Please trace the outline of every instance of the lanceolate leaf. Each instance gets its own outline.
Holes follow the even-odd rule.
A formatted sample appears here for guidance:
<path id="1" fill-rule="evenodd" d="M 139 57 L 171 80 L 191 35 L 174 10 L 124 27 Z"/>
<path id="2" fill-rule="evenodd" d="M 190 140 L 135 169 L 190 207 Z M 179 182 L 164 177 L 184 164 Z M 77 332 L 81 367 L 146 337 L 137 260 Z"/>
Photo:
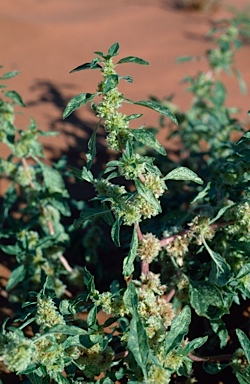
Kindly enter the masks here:
<path id="1" fill-rule="evenodd" d="M 85 63 L 77 67 L 70 71 L 70 73 L 72 73 L 78 71 L 90 69 L 95 69 L 102 68 L 100 64 L 98 64 L 98 59 L 94 59 L 91 63 Z"/>
<path id="2" fill-rule="evenodd" d="M 164 180 L 169 180 L 169 179 L 173 180 L 192 181 L 197 183 L 198 184 L 203 184 L 203 180 L 197 176 L 197 174 L 188 168 L 184 167 L 179 167 L 177 168 L 176 168 L 167 174 L 164 178 Z"/>
<path id="3" fill-rule="evenodd" d="M 115 42 L 117 43 L 115 43 L 109 48 L 108 52 L 108 56 L 112 57 L 117 55 L 119 50 L 119 43 Z"/>
<path id="4" fill-rule="evenodd" d="M 92 221 L 98 218 L 99 217 L 105 216 L 106 214 L 110 212 L 110 210 L 104 210 L 86 207 L 81 213 L 79 218 L 74 221 L 74 225 L 78 227 L 85 223 L 87 221 Z"/>
<path id="5" fill-rule="evenodd" d="M 164 148 L 158 141 L 155 137 L 153 133 L 146 129 L 140 128 L 139 129 L 135 129 L 131 130 L 131 132 L 135 138 L 136 140 L 153 149 L 159 153 L 164 156 L 166 156 L 166 152 Z"/>
<path id="6" fill-rule="evenodd" d="M 119 60 L 117 64 L 128 63 L 134 63 L 142 65 L 150 65 L 150 63 L 145 60 L 138 57 L 133 56 L 130 56 L 123 58 Z"/>
<path id="7" fill-rule="evenodd" d="M 181 354 L 186 356 L 190 353 L 196 349 L 201 347 L 207 341 L 208 337 L 209 336 L 204 336 L 206 337 L 200 337 L 195 339 L 190 342 L 182 349 Z"/>
<path id="8" fill-rule="evenodd" d="M 92 134 L 90 140 L 89 138 L 88 147 L 89 151 L 86 153 L 87 163 L 87 169 L 90 170 L 90 168 L 91 168 L 96 155 L 96 134 L 99 127 L 100 121 L 99 122 L 95 128 Z"/>
<path id="9" fill-rule="evenodd" d="M 236 329 L 236 333 L 239 341 L 244 352 L 248 361 L 249 364 L 250 362 L 250 341 L 249 339 L 243 331 L 239 329 Z"/>
<path id="10" fill-rule="evenodd" d="M 117 74 L 113 74 L 109 76 L 108 76 L 105 82 L 104 88 L 103 92 L 106 93 L 107 93 L 118 85 L 119 81 L 119 76 Z"/>
<path id="11" fill-rule="evenodd" d="M 149 108 L 154 110 L 165 116 L 170 118 L 174 123 L 178 125 L 178 122 L 176 118 L 169 109 L 165 106 L 153 101 L 140 101 L 136 102 L 129 100 L 131 103 Z"/>
<path id="12" fill-rule="evenodd" d="M 63 118 L 65 119 L 67 117 L 75 110 L 85 105 L 91 100 L 95 97 L 96 94 L 87 93 L 84 93 L 80 94 L 71 99 L 67 105 L 63 114 Z"/>
<path id="13" fill-rule="evenodd" d="M 211 270 L 209 278 L 211 283 L 219 286 L 223 286 L 226 284 L 230 277 L 230 271 L 231 269 L 229 265 L 221 255 L 213 251 L 208 245 L 205 240 L 204 236 L 202 234 L 202 241 L 204 245 L 211 257 L 213 262 L 212 263 L 212 270 Z"/>
<path id="14" fill-rule="evenodd" d="M 117 246 L 120 247 L 120 228 L 122 223 L 122 219 L 120 218 L 118 218 L 113 225 L 111 229 L 111 235 L 112 239 Z"/>
<path id="15" fill-rule="evenodd" d="M 18 283 L 23 281 L 26 275 L 26 267 L 22 264 L 12 271 L 10 277 L 6 286 L 6 290 L 9 290 L 15 287 Z"/>
<path id="16" fill-rule="evenodd" d="M 183 342 L 184 336 L 188 333 L 189 327 L 189 325 L 191 321 L 191 312 L 190 308 L 187 306 L 182 309 L 182 310 L 180 314 L 174 319 L 171 325 L 170 331 L 167 334 L 165 341 L 165 349 L 164 353 L 166 357 L 169 352 L 170 352 L 176 347 L 181 346 L 182 340 Z"/>
<path id="17" fill-rule="evenodd" d="M 21 106 L 25 106 L 25 104 L 22 99 L 20 95 L 15 91 L 6 91 L 8 92 L 4 92 L 5 96 L 9 97 L 13 102 Z"/>
<path id="18" fill-rule="evenodd" d="M 147 377 L 147 366 L 150 350 L 147 335 L 139 315 L 135 308 L 132 319 L 130 323 L 130 328 L 128 342 L 128 348 L 132 353 L 137 363 L 140 367 L 146 380 Z"/>
<path id="19" fill-rule="evenodd" d="M 130 245 L 130 249 L 129 253 L 127 257 L 125 257 L 123 264 L 123 275 L 125 276 L 129 276 L 133 273 L 134 269 L 134 261 L 136 257 L 137 253 L 138 245 L 138 238 L 136 230 L 136 228 L 134 228 L 132 237 Z"/>
<path id="20" fill-rule="evenodd" d="M 145 186 L 139 179 L 135 179 L 135 185 L 138 193 L 148 202 L 160 213 L 161 211 L 161 207 L 158 201 L 155 197 L 152 191 Z"/>

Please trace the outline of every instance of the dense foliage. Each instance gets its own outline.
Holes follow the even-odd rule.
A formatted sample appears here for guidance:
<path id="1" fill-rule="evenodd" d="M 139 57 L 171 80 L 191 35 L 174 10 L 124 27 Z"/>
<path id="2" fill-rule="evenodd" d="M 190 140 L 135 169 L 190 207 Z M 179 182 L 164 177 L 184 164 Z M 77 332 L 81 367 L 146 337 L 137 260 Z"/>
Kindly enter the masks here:
<path id="1" fill-rule="evenodd" d="M 91 383 L 108 384 L 117 382 L 144 383 L 174 383 L 181 376 L 186 384 L 194 382 L 193 362 L 200 362 L 208 373 L 215 374 L 230 366 L 240 384 L 248 384 L 250 377 L 250 345 L 247 326 L 239 324 L 236 330 L 238 346 L 230 355 L 223 353 L 230 338 L 224 319 L 234 305 L 240 306 L 250 295 L 249 225 L 250 213 L 250 135 L 233 115 L 236 109 L 227 107 L 225 85 L 220 78 L 220 72 L 234 71 L 243 89 L 244 84 L 234 64 L 234 53 L 242 45 L 241 32 L 242 23 L 237 19 L 219 24 L 211 31 L 216 47 L 207 51 L 204 56 L 209 66 L 209 71 L 185 78 L 193 95 L 191 107 L 187 112 L 180 111 L 170 99 L 133 101 L 125 97 L 118 89 L 120 81 L 134 82 L 131 76 L 120 76 L 115 69 L 125 63 L 148 65 L 147 61 L 132 55 L 118 60 L 119 43 L 112 44 L 107 54 L 97 51 L 92 61 L 79 66 L 70 72 L 90 70 L 101 71 L 102 78 L 95 93 L 81 93 L 68 102 L 64 114 L 64 119 L 88 102 L 99 120 L 89 140 L 85 166 L 81 169 L 67 168 L 64 158 L 51 166 L 46 160 L 38 137 L 56 133 L 39 131 L 33 119 L 26 130 L 15 127 L 15 106 L 25 106 L 22 98 L 14 91 L 6 90 L 5 82 L 17 72 L 7 72 L 2 77 L 0 108 L 0 140 L 10 149 L 10 156 L 0 161 L 1 175 L 9 180 L 1 210 L 1 249 L 4 254 L 15 258 L 16 265 L 6 285 L 9 299 L 18 311 L 15 319 L 5 321 L 2 326 L 0 353 L 8 370 L 25 376 L 28 383 L 36 384 L 57 383 Z M 101 244 L 105 242 L 108 227 L 118 253 L 123 257 L 122 271 L 116 271 L 117 280 L 109 281 L 110 289 L 103 292 L 95 283 L 95 278 L 84 265 L 77 266 L 68 257 L 73 243 L 80 237 L 85 250 L 85 261 L 97 271 L 102 255 Z M 156 129 L 141 127 L 131 130 L 130 122 L 143 116 L 139 113 L 125 115 L 121 110 L 123 103 L 153 109 L 161 114 L 160 126 L 168 125 L 170 133 L 168 140 L 175 136 L 179 137 L 180 149 L 176 155 L 167 157 L 165 149 L 155 138 Z M 108 147 L 115 155 L 97 176 L 92 168 L 96 155 L 96 134 L 101 128 L 105 133 Z M 65 180 L 72 176 L 92 186 L 96 196 L 88 203 L 74 200 L 65 187 Z M 198 329 L 200 335 L 189 340 L 193 318 L 206 322 L 206 327 Z M 101 276 L 105 286 L 109 275 L 104 269 Z M 242 133 L 237 142 L 232 141 L 233 132 Z M 76 211 L 81 211 L 73 223 L 70 218 Z M 107 314 L 105 323 L 99 321 L 102 312 Z M 213 351 L 222 350 L 217 357 Z M 183 61 L 195 59 L 184 57 Z"/>

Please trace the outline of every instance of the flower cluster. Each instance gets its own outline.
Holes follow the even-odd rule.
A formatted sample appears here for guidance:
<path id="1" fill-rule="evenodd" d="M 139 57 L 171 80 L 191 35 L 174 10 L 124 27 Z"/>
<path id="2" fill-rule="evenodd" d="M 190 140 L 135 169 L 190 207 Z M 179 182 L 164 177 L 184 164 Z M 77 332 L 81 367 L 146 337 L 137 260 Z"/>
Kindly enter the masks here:
<path id="1" fill-rule="evenodd" d="M 2 356 L 4 363 L 10 371 L 18 372 L 20 371 L 24 371 L 31 362 L 34 352 L 34 346 L 31 340 L 25 338 L 22 334 L 15 332 L 9 332 L 2 335 L 0 341 L 0 352 Z"/>
<path id="2" fill-rule="evenodd" d="M 159 274 L 155 274 L 152 272 L 150 272 L 146 275 L 142 274 L 141 281 L 134 281 L 134 282 L 138 296 L 138 312 L 142 319 L 144 323 L 146 332 L 150 340 L 157 337 L 157 342 L 161 342 L 165 338 L 166 330 L 171 324 L 175 316 L 172 304 L 167 302 L 163 295 L 166 289 L 166 286 L 161 285 L 160 276 Z"/>
<path id="3" fill-rule="evenodd" d="M 40 324 L 42 328 L 49 328 L 57 324 L 65 324 L 64 318 L 63 317 L 58 311 L 52 298 L 48 297 L 43 297 L 40 293 L 37 299 L 37 304 L 36 321 L 39 326 Z"/>
<path id="4" fill-rule="evenodd" d="M 150 263 L 157 257 L 161 249 L 161 247 L 159 239 L 151 233 L 146 233 L 148 234 L 143 235 L 143 239 L 140 241 L 138 249 L 138 255 L 141 260 Z"/>

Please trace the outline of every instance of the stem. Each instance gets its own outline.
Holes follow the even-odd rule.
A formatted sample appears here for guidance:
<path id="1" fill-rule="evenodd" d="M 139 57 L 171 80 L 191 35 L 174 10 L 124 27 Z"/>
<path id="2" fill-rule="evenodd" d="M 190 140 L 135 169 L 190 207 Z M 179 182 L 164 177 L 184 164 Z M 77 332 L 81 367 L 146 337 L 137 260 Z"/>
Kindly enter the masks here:
<path id="1" fill-rule="evenodd" d="M 21 161 L 24 168 L 28 173 L 28 164 L 26 158 L 22 158 Z M 30 185 L 31 189 L 35 189 L 35 186 L 31 178 L 29 172 L 28 174 L 30 182 Z"/>
<path id="2" fill-rule="evenodd" d="M 204 361 L 213 362 L 217 362 L 230 361 L 233 357 L 234 355 L 232 354 L 212 356 L 207 356 L 201 357 L 194 355 L 191 353 L 187 355 L 192 361 L 197 362 L 206 362 Z"/>
<path id="3" fill-rule="evenodd" d="M 149 272 L 149 263 L 145 261 L 142 261 L 141 264 L 141 273 L 145 275 L 147 275 Z M 139 223 L 136 227 L 137 234 L 139 241 L 142 241 L 143 239 L 143 235 L 140 228 Z"/>

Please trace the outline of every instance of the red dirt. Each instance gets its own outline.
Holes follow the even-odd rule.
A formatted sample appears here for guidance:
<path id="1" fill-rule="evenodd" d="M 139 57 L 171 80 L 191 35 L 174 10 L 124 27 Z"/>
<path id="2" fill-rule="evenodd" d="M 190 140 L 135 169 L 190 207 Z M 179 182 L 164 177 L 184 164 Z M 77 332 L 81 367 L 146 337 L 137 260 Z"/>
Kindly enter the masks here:
<path id="1" fill-rule="evenodd" d="M 69 148 L 75 157 L 80 157 L 85 148 L 79 148 L 79 141 L 85 142 L 89 135 L 89 129 L 84 129 L 94 121 L 93 116 L 88 110 L 78 111 L 77 115 L 84 126 L 61 120 L 62 112 L 69 98 L 81 92 L 93 92 L 100 77 L 96 71 L 80 72 L 69 75 L 69 71 L 75 67 L 92 59 L 94 50 L 107 51 L 110 45 L 117 41 L 120 43 L 120 56 L 136 55 L 150 62 L 150 67 L 127 64 L 120 67 L 119 73 L 133 75 L 134 84 L 123 83 L 122 91 L 129 99 L 144 100 L 152 95 L 160 98 L 175 93 L 174 102 L 182 108 L 188 108 L 190 98 L 180 81 L 187 74 L 193 75 L 201 68 L 201 63 L 175 64 L 175 58 L 184 55 L 201 55 L 210 44 L 204 37 L 210 28 L 210 21 L 230 14 L 224 7 L 231 5 L 241 9 L 250 2 L 246 0 L 230 0 L 222 2 L 224 6 L 211 15 L 200 12 L 189 12 L 177 9 L 173 5 L 174 1 L 168 0 L 107 0 L 103 1 L 71 0 L 2 0 L 0 7 L 0 39 L 1 63 L 4 71 L 20 70 L 21 74 L 7 82 L 11 87 L 20 93 L 27 104 L 25 114 L 18 116 L 17 121 L 21 129 L 29 123 L 29 117 L 33 116 L 42 130 L 55 129 L 61 131 L 61 135 L 50 144 L 50 139 L 44 140 L 51 157 L 57 157 Z M 245 118 L 249 105 L 249 95 L 243 96 L 240 92 L 237 82 L 232 77 L 228 79 L 229 88 L 228 105 L 240 107 Z M 236 63 L 249 87 L 250 82 L 249 59 L 249 46 L 245 46 L 238 54 Z M 144 116 L 139 124 L 157 125 L 158 117 L 157 113 L 141 110 Z M 3 282 L 10 272 L 3 263 L 0 267 L 0 278 Z M 6 184 L 0 181 L 0 195 L 4 193 Z M 6 156 L 6 149 L 0 144 L 0 155 Z M 138 108 L 131 107 L 132 112 L 137 112 Z"/>

